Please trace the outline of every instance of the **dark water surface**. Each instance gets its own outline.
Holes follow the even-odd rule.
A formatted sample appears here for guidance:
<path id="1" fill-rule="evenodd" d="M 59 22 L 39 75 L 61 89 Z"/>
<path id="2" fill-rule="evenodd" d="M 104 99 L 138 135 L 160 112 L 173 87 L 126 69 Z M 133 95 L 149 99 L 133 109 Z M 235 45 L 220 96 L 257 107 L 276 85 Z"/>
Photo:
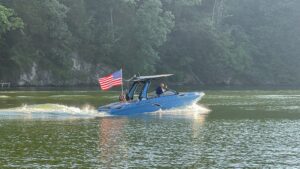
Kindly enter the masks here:
<path id="1" fill-rule="evenodd" d="M 267 168 L 296 168 L 300 166 L 300 90 L 278 90 L 274 91 L 252 90 L 228 91 L 220 90 L 205 91 L 204 99 L 196 105 L 169 111 L 163 111 L 131 117 L 115 117 L 95 111 L 97 106 L 116 101 L 118 97 L 116 92 L 76 91 L 0 91 L 0 168 L 132 168 Z"/>

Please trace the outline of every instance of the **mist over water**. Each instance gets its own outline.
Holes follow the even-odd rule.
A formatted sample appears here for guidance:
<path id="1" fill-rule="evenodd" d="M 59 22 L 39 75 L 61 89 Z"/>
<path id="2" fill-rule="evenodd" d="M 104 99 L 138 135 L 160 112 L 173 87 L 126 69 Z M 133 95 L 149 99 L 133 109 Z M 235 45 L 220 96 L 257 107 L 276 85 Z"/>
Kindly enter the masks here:
<path id="1" fill-rule="evenodd" d="M 198 104 L 176 109 L 153 112 L 137 116 L 112 116 L 97 111 L 98 106 L 117 101 L 117 93 L 113 92 L 73 91 L 52 91 L 30 92 L 20 91 L 0 92 L 0 168 L 10 167 L 41 168 L 59 167 L 64 168 L 122 168 L 126 167 L 147 168 L 242 168 L 246 167 L 253 168 L 294 168 L 300 165 L 299 161 L 300 155 L 299 145 L 300 111 L 300 90 L 275 90 L 271 91 L 255 90 L 210 90 Z"/>

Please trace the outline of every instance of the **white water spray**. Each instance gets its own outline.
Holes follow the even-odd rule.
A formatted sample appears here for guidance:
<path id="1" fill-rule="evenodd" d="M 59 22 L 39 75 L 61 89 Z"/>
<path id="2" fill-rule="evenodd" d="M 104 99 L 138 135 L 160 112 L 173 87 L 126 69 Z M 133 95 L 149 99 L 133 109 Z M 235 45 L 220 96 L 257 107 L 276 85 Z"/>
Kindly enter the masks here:
<path id="1" fill-rule="evenodd" d="M 98 112 L 94 107 L 89 105 L 85 105 L 81 107 L 77 107 L 58 104 L 40 104 L 28 105 L 24 105 L 19 107 L 6 109 L 0 109 L 0 116 L 2 116 L 10 118 L 16 117 L 31 118 L 54 118 L 58 119 L 63 118 L 61 119 L 70 118 L 87 118 L 102 117 L 107 116 L 109 115 L 103 112 Z"/>

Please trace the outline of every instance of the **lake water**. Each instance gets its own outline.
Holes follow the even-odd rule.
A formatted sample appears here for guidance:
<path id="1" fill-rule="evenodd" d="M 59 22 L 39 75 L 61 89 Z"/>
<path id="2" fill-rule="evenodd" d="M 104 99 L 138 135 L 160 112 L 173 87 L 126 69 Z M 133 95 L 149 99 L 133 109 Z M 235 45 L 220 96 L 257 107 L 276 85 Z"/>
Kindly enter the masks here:
<path id="1" fill-rule="evenodd" d="M 131 117 L 116 117 L 97 112 L 95 107 L 118 100 L 118 93 L 113 92 L 85 91 L 0 91 L 0 168 L 132 168 L 267 168 L 296 168 L 300 166 L 300 90 L 243 90 L 239 91 L 225 90 L 207 90 L 203 99 L 196 105 L 168 111 L 163 111 Z"/>

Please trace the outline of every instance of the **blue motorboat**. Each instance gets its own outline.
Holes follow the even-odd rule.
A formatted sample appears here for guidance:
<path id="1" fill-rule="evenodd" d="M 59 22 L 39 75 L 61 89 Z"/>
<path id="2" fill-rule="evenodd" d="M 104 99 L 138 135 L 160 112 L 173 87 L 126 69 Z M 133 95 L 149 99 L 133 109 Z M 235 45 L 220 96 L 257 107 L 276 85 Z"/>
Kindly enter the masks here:
<path id="1" fill-rule="evenodd" d="M 193 104 L 198 102 L 204 96 L 204 92 L 184 92 L 180 93 L 176 91 L 168 89 L 163 94 L 159 95 L 148 93 L 150 85 L 152 80 L 165 77 L 172 76 L 172 74 L 164 74 L 162 75 L 146 76 L 142 76 L 134 77 L 129 80 L 132 84 L 126 96 L 126 101 L 122 101 L 114 103 L 99 107 L 98 110 L 100 112 L 105 112 L 114 115 L 134 115 L 149 112 L 154 112 L 159 110 L 163 110 L 181 107 Z"/>

